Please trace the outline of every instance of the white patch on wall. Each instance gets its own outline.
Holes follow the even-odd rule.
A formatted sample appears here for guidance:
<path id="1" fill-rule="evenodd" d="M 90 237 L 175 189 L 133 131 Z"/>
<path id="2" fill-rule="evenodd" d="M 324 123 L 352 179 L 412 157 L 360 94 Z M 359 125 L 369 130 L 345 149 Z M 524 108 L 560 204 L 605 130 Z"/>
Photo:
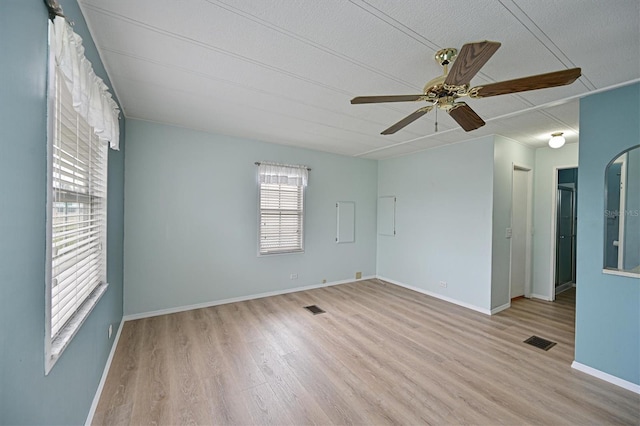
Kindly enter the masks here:
<path id="1" fill-rule="evenodd" d="M 341 201 L 336 203 L 337 217 L 337 226 L 336 243 L 351 243 L 355 242 L 355 202 L 347 201 Z"/>
<path id="2" fill-rule="evenodd" d="M 378 198 L 378 235 L 395 236 L 396 232 L 395 227 L 395 214 L 396 196 L 382 196 Z"/>

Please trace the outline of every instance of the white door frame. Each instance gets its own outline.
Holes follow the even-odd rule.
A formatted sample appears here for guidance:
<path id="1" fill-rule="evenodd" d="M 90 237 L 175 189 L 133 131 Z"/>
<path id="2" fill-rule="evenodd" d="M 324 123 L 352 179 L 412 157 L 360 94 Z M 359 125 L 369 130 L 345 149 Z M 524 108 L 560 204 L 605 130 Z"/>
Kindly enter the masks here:
<path id="1" fill-rule="evenodd" d="M 624 233 L 626 214 L 623 213 L 626 211 L 626 193 L 627 173 L 628 151 L 621 156 L 620 185 L 619 219 L 618 248 L 618 261 L 617 266 L 619 270 L 624 270 L 624 263 L 625 231 Z"/>
<path id="2" fill-rule="evenodd" d="M 548 284 L 548 301 L 555 301 L 555 286 L 556 264 L 557 219 L 557 200 L 558 178 L 558 174 L 559 170 L 578 168 L 578 164 L 573 164 L 571 165 L 563 165 L 554 167 L 553 172 L 553 185 L 551 193 L 551 233 L 550 244 L 551 248 L 550 253 L 550 274 Z M 576 199 L 576 204 L 575 209 L 577 206 L 577 196 Z"/>
<path id="3" fill-rule="evenodd" d="M 510 225 L 512 230 L 513 220 L 513 201 L 514 177 L 515 171 L 522 171 L 527 172 L 527 212 L 526 225 L 525 258 L 525 275 L 524 294 L 525 298 L 531 298 L 532 269 L 532 251 L 533 229 L 532 224 L 533 220 L 533 170 L 528 166 L 512 163 L 511 200 L 511 218 Z M 509 301 L 511 301 L 511 288 L 512 252 L 512 239 L 510 239 L 509 287 Z"/>

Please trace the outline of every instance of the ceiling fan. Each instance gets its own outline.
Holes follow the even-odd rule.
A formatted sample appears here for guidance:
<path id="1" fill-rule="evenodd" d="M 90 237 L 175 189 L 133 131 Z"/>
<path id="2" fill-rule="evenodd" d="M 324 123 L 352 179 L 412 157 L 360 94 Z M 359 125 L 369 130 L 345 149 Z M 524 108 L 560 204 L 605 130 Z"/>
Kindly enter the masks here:
<path id="1" fill-rule="evenodd" d="M 553 87 L 571 84 L 581 75 L 581 68 L 575 68 L 478 86 L 470 88 L 470 81 L 498 49 L 502 44 L 492 41 L 482 41 L 463 45 L 459 53 L 456 48 L 447 48 L 437 51 L 435 55 L 435 61 L 443 67 L 443 75 L 433 79 L 426 84 L 422 94 L 410 95 L 368 96 L 355 97 L 351 100 L 351 104 L 417 101 L 425 101 L 431 104 L 422 107 L 380 133 L 384 135 L 392 134 L 403 128 L 435 108 L 443 109 L 467 132 L 482 127 L 485 123 L 466 102 L 457 101 L 458 98 L 467 96 L 474 99 Z M 450 64 L 452 69 L 448 70 Z"/>

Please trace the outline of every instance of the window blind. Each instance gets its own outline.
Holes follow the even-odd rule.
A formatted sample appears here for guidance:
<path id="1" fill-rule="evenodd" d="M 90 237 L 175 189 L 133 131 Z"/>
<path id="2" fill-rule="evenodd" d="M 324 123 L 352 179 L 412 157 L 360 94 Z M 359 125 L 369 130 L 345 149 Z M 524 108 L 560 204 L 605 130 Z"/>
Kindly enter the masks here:
<path id="1" fill-rule="evenodd" d="M 293 185 L 261 184 L 260 193 L 260 254 L 267 254 L 298 251 L 302 251 L 303 201 L 303 187 Z"/>
<path id="2" fill-rule="evenodd" d="M 259 254 L 289 253 L 303 251 L 304 195 L 304 189 L 307 183 L 308 171 L 306 167 L 300 166 L 289 166 L 266 163 L 260 163 L 259 170 L 260 197 L 259 204 L 260 225 L 259 230 Z"/>
<path id="3" fill-rule="evenodd" d="M 64 326 L 99 284 L 106 282 L 106 235 L 107 145 L 96 136 L 92 127 L 74 110 L 71 92 L 64 83 L 60 71 L 56 69 L 54 77 L 53 130 L 51 175 L 52 195 L 51 236 L 51 339 L 55 338 Z"/>

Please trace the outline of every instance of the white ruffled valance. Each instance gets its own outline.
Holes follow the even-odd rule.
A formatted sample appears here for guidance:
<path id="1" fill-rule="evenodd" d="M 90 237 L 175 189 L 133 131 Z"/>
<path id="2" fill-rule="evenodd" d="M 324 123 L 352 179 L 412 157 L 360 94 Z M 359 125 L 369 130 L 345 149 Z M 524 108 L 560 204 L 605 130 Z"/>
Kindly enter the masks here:
<path id="1" fill-rule="evenodd" d="M 97 76 L 93 70 L 92 65 L 85 56 L 81 37 L 77 35 L 63 17 L 57 15 L 53 22 L 53 36 L 51 42 L 52 48 L 56 63 L 62 73 L 65 82 L 72 95 L 74 108 L 78 114 L 85 118 L 100 140 L 107 141 L 112 149 L 119 150 L 119 107 L 112 97 L 107 86 L 101 78 Z"/>
<path id="2" fill-rule="evenodd" d="M 309 169 L 305 166 L 286 165 L 271 163 L 267 163 L 261 162 L 258 166 L 259 182 L 269 184 L 281 184 L 288 185 L 307 186 Z"/>

